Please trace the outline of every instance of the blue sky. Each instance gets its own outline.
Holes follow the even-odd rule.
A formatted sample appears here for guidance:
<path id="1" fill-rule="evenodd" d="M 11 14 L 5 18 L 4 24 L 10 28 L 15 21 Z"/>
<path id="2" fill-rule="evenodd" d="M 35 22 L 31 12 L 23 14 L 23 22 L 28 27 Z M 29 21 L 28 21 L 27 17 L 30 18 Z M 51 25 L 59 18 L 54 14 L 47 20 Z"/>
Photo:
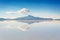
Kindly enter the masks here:
<path id="1" fill-rule="evenodd" d="M 50 18 L 60 18 L 60 1 L 58 0 L 0 0 L 0 18 L 15 18 L 24 16 L 28 15 L 27 13 L 19 13 L 18 15 L 17 11 L 19 11 L 23 10 L 23 11 L 27 9 L 31 12 L 29 12 L 29 15 L 31 15 L 40 17 L 44 17 L 47 18 L 45 17 Z M 11 14 L 10 15 L 10 13 L 11 13 Z M 14 14 L 13 15 L 13 13 L 14 13 Z"/>

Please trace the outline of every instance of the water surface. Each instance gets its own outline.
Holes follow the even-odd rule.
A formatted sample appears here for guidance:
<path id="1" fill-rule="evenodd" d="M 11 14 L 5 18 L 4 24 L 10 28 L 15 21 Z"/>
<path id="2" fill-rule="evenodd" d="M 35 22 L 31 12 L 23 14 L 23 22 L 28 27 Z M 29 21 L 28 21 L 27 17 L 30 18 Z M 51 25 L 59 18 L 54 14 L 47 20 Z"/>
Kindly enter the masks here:
<path id="1" fill-rule="evenodd" d="M 26 22 L 12 21 L 0 21 L 0 40 L 60 40 L 60 21 L 49 21 L 35 22 L 30 24 Z"/>

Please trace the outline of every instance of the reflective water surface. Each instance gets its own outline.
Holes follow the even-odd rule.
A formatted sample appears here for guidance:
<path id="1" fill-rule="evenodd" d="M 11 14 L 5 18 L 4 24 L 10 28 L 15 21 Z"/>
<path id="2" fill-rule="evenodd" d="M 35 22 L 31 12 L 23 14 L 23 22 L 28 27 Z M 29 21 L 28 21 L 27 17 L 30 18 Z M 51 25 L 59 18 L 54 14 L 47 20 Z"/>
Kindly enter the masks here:
<path id="1" fill-rule="evenodd" d="M 0 21 L 0 40 L 60 40 L 60 21 L 49 21 L 35 22 L 34 23 L 32 22 L 30 23 L 26 22 L 12 21 Z"/>

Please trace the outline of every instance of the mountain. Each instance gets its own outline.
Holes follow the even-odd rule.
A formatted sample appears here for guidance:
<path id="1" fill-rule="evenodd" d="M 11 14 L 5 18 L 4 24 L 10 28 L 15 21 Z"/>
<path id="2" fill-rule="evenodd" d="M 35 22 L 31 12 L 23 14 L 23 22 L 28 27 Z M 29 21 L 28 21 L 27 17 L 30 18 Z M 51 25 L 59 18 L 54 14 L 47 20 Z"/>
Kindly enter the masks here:
<path id="1" fill-rule="evenodd" d="M 51 18 L 45 18 L 35 17 L 31 15 L 28 15 L 28 16 L 16 18 L 14 19 L 8 19 L 0 18 L 0 20 L 54 20 Z"/>
<path id="2" fill-rule="evenodd" d="M 60 22 L 60 19 L 56 19 L 54 20 L 59 20 Z"/>
<path id="3" fill-rule="evenodd" d="M 1 20 L 5 20 L 7 19 L 1 18 L 0 19 Z"/>
<path id="4" fill-rule="evenodd" d="M 31 15 L 28 15 L 28 16 L 17 18 L 14 20 L 52 20 L 52 18 L 45 18 L 35 17 Z"/>

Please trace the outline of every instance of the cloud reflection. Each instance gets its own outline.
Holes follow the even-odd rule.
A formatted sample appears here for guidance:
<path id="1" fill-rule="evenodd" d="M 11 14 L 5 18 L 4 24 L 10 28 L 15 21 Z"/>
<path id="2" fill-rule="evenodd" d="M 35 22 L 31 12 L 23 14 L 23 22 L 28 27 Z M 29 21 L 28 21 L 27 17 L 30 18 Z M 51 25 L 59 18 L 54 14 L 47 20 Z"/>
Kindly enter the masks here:
<path id="1" fill-rule="evenodd" d="M 59 39 L 60 35 L 59 37 L 60 33 L 59 31 L 60 29 L 60 21 L 47 21 L 36 23 L 30 24 L 16 21 L 0 21 L 0 27 L 4 27 L 2 28 L 6 28 L 5 29 L 3 29 L 1 28 L 0 31 L 0 39 L 6 40 L 10 40 L 8 39 L 13 40 L 18 40 L 16 39 L 21 40 L 49 40 L 49 39 L 53 40 L 57 40 L 58 39 L 59 40 L 60 38 Z M 13 30 L 6 31 L 6 29 L 7 27 L 7 29 L 11 29 L 12 27 Z M 30 32 L 25 32 L 28 31 Z M 28 30 L 29 28 L 30 30 Z M 30 29 L 30 28 L 31 28 L 32 29 Z M 24 32 L 21 32 L 22 31 Z"/>
<path id="2" fill-rule="evenodd" d="M 27 31 L 30 27 L 30 25 L 25 23 L 13 21 L 3 21 L 1 22 L 0 20 L 0 24 L 3 24 L 3 26 L 0 25 L 1 27 L 6 28 L 15 28 L 22 31 Z"/>
<path id="3" fill-rule="evenodd" d="M 18 26 L 17 29 L 24 31 L 26 31 L 30 28 L 29 25 L 21 25 L 23 26 Z"/>
<path id="4" fill-rule="evenodd" d="M 29 24 L 29 22 L 25 22 L 13 21 L 0 21 L 0 27 L 5 28 L 14 28 L 18 30 L 25 31 L 27 31 L 32 25 L 32 27 L 41 26 L 47 26 L 48 25 L 49 27 L 50 24 L 54 24 L 53 25 L 58 23 L 56 22 L 60 23 L 60 21 L 52 21 L 54 22 L 50 21 L 45 21 L 35 22 L 37 23 L 33 22 L 32 23 L 34 24 Z"/>

